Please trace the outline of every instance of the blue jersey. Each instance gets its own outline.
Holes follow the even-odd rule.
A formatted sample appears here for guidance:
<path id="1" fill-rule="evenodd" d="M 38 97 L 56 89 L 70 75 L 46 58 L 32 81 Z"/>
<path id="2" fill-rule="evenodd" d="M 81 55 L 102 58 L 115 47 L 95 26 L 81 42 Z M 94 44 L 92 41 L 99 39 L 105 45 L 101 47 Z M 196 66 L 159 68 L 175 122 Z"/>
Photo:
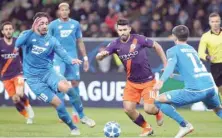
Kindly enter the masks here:
<path id="1" fill-rule="evenodd" d="M 78 57 L 77 50 L 76 40 L 79 38 L 82 38 L 82 34 L 80 25 L 78 21 L 74 20 L 69 18 L 69 20 L 64 22 L 59 19 L 57 19 L 51 22 L 49 26 L 49 33 L 57 39 L 68 53 L 71 57 L 76 58 Z M 58 56 L 54 57 L 57 58 L 57 57 Z"/>
<path id="2" fill-rule="evenodd" d="M 25 77 L 40 77 L 45 74 L 52 69 L 53 69 L 53 63 L 54 53 L 55 53 L 59 56 L 68 64 L 72 64 L 72 59 L 67 53 L 61 46 L 57 39 L 56 39 L 52 36 L 48 34 L 42 36 L 37 34 L 30 30 L 26 30 L 28 31 L 25 31 L 20 35 L 16 41 L 15 46 L 16 47 L 18 48 L 22 47 L 23 53 L 23 69 Z"/>
<path id="3" fill-rule="evenodd" d="M 207 70 L 198 56 L 198 55 L 195 49 L 191 46 L 187 44 L 179 44 L 181 45 L 177 45 L 167 50 L 168 65 L 167 66 L 164 73 L 163 74 L 160 79 L 164 81 L 173 73 L 175 67 L 183 79 L 184 80 L 185 88 L 186 89 L 197 90 L 201 90 L 213 87 L 214 86 L 214 82 L 211 75 Z"/>

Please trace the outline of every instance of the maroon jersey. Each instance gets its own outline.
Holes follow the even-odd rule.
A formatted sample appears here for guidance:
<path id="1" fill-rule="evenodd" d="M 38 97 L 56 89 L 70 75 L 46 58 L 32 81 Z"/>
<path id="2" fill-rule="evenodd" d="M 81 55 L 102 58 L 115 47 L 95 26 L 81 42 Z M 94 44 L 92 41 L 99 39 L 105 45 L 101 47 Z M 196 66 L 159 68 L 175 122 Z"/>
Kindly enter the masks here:
<path id="1" fill-rule="evenodd" d="M 109 44 L 106 48 L 107 52 L 108 50 L 110 54 L 116 53 L 119 57 L 123 64 L 124 64 L 125 70 L 127 73 L 127 79 L 133 82 L 137 83 L 141 83 L 149 81 L 154 79 L 154 75 L 151 70 L 151 68 L 148 61 L 152 59 L 148 59 L 146 48 L 152 48 L 153 46 L 153 41 L 144 36 L 135 34 L 131 34 L 129 40 L 126 42 L 122 42 L 119 38 Z"/>
<path id="2" fill-rule="evenodd" d="M 17 38 L 13 38 L 13 41 L 11 45 L 8 45 L 2 38 L 0 41 L 0 76 L 1 80 L 7 80 L 12 78 L 20 74 L 22 74 L 22 69 L 21 60 L 19 54 L 20 53 L 13 53 L 15 43 L 16 39 Z"/>

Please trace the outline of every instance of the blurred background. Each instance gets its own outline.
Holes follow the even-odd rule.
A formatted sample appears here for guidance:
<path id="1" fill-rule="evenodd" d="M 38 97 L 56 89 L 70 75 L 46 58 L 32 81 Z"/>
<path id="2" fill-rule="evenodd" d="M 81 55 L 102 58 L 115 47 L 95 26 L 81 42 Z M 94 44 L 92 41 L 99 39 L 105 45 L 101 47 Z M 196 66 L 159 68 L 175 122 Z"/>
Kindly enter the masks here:
<path id="1" fill-rule="evenodd" d="M 200 37 L 202 33 L 208 29 L 208 17 L 209 13 L 213 12 L 217 12 L 222 14 L 222 0 L 65 0 L 70 4 L 71 12 L 70 16 L 81 23 L 81 25 L 84 37 L 91 37 L 95 38 L 100 37 L 117 37 L 116 33 L 114 31 L 114 27 L 116 20 L 120 17 L 125 17 L 129 18 L 132 24 L 133 32 L 131 33 L 137 33 L 142 34 L 149 37 L 169 37 L 171 33 L 171 29 L 176 25 L 181 24 L 187 25 L 191 31 L 191 37 Z M 29 28 L 32 23 L 33 16 L 36 12 L 41 11 L 48 12 L 50 15 L 52 20 L 57 17 L 57 6 L 63 0 L 1 0 L 0 5 L 1 12 L 0 13 L 0 22 L 8 20 L 12 21 L 16 27 L 16 31 L 15 36 L 18 36 L 19 32 Z"/>

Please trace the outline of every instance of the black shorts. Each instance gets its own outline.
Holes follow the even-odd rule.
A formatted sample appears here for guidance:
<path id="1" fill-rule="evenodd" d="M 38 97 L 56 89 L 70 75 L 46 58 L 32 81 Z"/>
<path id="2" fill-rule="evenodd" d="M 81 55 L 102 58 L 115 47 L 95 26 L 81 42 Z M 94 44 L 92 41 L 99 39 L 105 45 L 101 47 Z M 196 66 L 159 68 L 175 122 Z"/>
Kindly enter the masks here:
<path id="1" fill-rule="evenodd" d="M 222 86 L 222 63 L 212 63 L 211 66 L 211 72 L 215 82 L 218 87 L 221 86 Z"/>

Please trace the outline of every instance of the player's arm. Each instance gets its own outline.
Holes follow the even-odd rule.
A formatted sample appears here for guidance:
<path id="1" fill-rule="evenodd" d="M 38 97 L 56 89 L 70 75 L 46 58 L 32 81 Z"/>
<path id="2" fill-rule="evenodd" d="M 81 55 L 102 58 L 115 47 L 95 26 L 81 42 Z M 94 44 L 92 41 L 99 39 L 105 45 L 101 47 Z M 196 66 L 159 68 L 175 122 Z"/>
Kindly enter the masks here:
<path id="1" fill-rule="evenodd" d="M 167 66 L 167 59 L 165 54 L 160 44 L 155 41 L 153 42 L 153 46 L 155 50 L 159 56 L 163 64 L 164 68 Z"/>
<path id="2" fill-rule="evenodd" d="M 65 63 L 68 64 L 80 64 L 83 62 L 81 60 L 77 59 L 72 59 L 69 55 L 68 57 L 68 53 L 66 51 L 61 45 L 57 39 L 55 39 L 55 43 L 54 48 L 55 53 L 61 58 L 62 58 Z"/>
<path id="3" fill-rule="evenodd" d="M 115 48 L 115 44 L 114 43 L 116 42 L 113 42 L 109 43 L 105 49 L 101 51 L 96 55 L 96 59 L 98 60 L 102 60 L 106 57 L 116 52 Z"/>
<path id="4" fill-rule="evenodd" d="M 25 45 L 29 38 L 33 32 L 32 30 L 28 30 L 23 32 L 22 32 L 17 39 L 15 43 L 15 50 L 18 51 L 18 49 Z"/>
<path id="5" fill-rule="evenodd" d="M 170 76 L 174 71 L 175 67 L 177 63 L 177 59 L 175 51 L 171 50 L 168 50 L 167 52 L 168 62 L 166 67 L 160 79 L 161 81 L 165 82 Z"/>
<path id="6" fill-rule="evenodd" d="M 200 40 L 200 41 L 198 49 L 198 54 L 201 59 L 207 61 L 207 60 L 211 61 L 211 56 L 207 54 L 206 55 L 207 45 L 207 40 L 206 42 L 207 38 L 203 35 Z"/>
<path id="7" fill-rule="evenodd" d="M 161 59 L 162 62 L 164 67 L 166 67 L 167 63 L 166 55 L 165 54 L 161 46 L 157 42 L 150 39 L 142 35 L 139 35 L 139 43 L 143 45 L 144 47 L 153 48 L 154 48 L 157 53 Z"/>
<path id="8" fill-rule="evenodd" d="M 177 58 L 175 52 L 171 50 L 168 50 L 167 53 L 168 61 L 167 66 L 166 66 L 162 75 L 159 80 L 159 82 L 158 80 L 154 86 L 153 90 L 158 91 L 162 88 L 163 84 L 171 75 L 174 71 L 174 69 L 177 63 Z"/>

